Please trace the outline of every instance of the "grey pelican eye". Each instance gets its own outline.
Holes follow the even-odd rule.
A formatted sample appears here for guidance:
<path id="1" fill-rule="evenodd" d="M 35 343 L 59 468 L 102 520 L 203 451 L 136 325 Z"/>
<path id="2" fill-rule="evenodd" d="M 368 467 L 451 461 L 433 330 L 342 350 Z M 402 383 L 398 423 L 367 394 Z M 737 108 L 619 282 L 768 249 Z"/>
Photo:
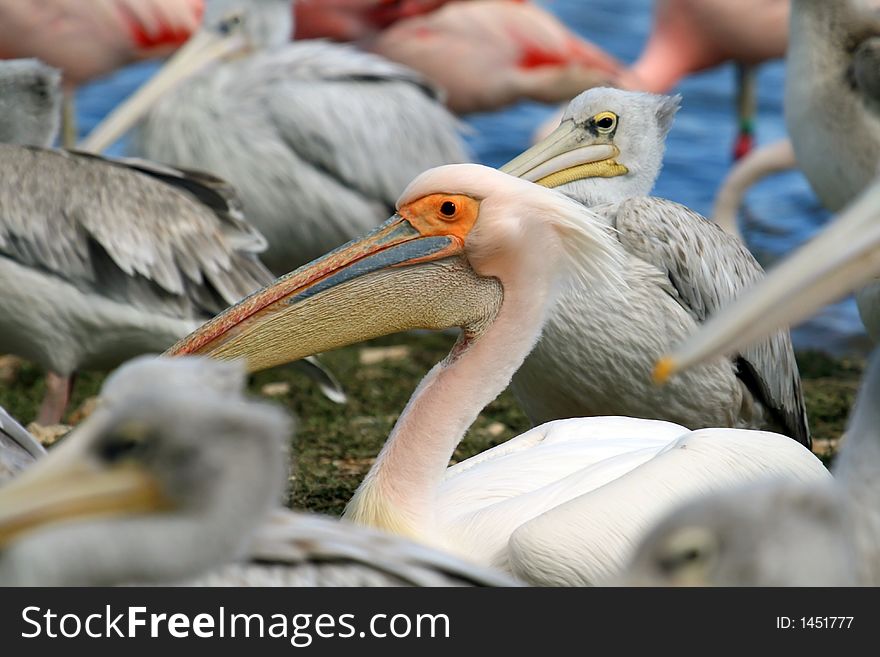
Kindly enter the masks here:
<path id="1" fill-rule="evenodd" d="M 122 461 L 142 453 L 148 445 L 149 427 L 141 422 L 131 421 L 120 426 L 98 445 L 98 455 L 104 462 L 113 463 Z"/>
<path id="2" fill-rule="evenodd" d="M 612 112 L 603 112 L 593 117 L 593 122 L 600 133 L 610 133 L 616 128 L 618 120 L 617 115 Z"/>
<path id="3" fill-rule="evenodd" d="M 234 14 L 221 21 L 218 27 L 218 31 L 223 35 L 228 35 L 237 29 L 243 22 L 243 18 L 241 14 Z"/>
<path id="4" fill-rule="evenodd" d="M 680 574 L 693 570 L 700 570 L 708 566 L 719 546 L 717 537 L 708 529 L 701 527 L 685 527 L 674 534 L 665 542 L 662 553 L 658 555 L 656 562 L 660 570 L 667 575 Z"/>

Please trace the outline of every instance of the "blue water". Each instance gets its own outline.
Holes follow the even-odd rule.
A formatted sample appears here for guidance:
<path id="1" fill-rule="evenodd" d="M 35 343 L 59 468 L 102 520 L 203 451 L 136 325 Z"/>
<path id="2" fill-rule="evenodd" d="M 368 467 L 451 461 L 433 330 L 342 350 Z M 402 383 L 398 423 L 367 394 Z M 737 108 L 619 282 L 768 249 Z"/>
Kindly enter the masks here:
<path id="1" fill-rule="evenodd" d="M 654 193 L 685 204 L 704 215 L 711 211 L 714 195 L 729 166 L 736 128 L 734 117 L 735 69 L 730 65 L 686 79 L 676 91 L 683 96 L 682 108 L 668 138 L 666 162 Z M 763 265 L 768 266 L 814 234 L 828 218 L 800 173 L 789 173 L 766 180 L 751 191 L 746 200 L 744 235 L 748 244 Z M 542 3 L 573 29 L 626 63 L 636 59 L 650 29 L 652 0 L 546 0 Z M 469 140 L 477 158 L 488 165 L 500 165 L 528 147 L 532 133 L 556 108 L 532 103 L 523 103 L 504 111 L 470 116 L 466 121 L 473 129 Z M 830 307 L 793 333 L 798 347 L 818 347 L 837 353 L 859 348 L 863 331 L 852 299 Z M 143 64 L 81 89 L 78 96 L 80 131 L 84 133 L 155 70 L 156 64 Z M 767 63 L 759 72 L 759 112 L 756 131 L 758 145 L 778 140 L 786 134 L 782 112 L 783 62 Z"/>

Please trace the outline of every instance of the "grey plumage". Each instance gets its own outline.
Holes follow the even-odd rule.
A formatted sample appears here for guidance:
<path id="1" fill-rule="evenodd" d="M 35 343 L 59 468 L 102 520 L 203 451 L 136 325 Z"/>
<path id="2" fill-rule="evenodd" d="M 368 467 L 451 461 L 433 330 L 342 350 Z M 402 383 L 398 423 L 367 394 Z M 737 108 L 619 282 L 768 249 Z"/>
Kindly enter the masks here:
<path id="1" fill-rule="evenodd" d="M 558 187 L 560 191 L 591 207 L 616 232 L 627 263 L 623 272 L 627 282 L 613 297 L 582 286 L 563 289 L 537 346 L 513 379 L 513 391 L 534 423 L 585 415 L 621 415 L 668 420 L 692 428 L 712 427 L 769 428 L 809 445 L 810 439 L 799 376 L 788 331 L 782 332 L 731 359 L 719 359 L 677 377 L 661 388 L 650 381 L 653 364 L 715 312 L 764 275 L 760 266 L 738 239 L 729 236 L 711 222 L 677 203 L 648 196 L 661 167 L 665 138 L 678 104 L 678 99 L 606 89 L 591 89 L 572 101 L 564 115 L 583 130 L 582 144 L 591 143 L 590 120 L 603 112 L 614 112 L 620 120 L 609 142 L 621 151 L 616 160 L 629 170 L 621 176 L 584 178 Z"/>
<path id="2" fill-rule="evenodd" d="M 833 471 L 834 479 L 830 486 L 805 488 L 793 482 L 782 481 L 703 498 L 673 512 L 645 539 L 621 583 L 659 585 L 683 584 L 739 586 L 829 586 L 880 585 L 880 448 L 880 412 L 876 401 L 880 392 L 880 352 L 872 358 Z"/>
<path id="3" fill-rule="evenodd" d="M 11 478 L 45 453 L 44 449 L 27 430 L 23 427 L 0 406 L 0 486 L 6 480 Z"/>
<path id="4" fill-rule="evenodd" d="M 16 528 L 16 496 L 65 493 L 43 489 L 42 475 L 87 464 L 93 477 L 120 470 L 140 472 L 160 489 L 163 502 L 157 512 L 107 515 L 43 522 L 19 534 L 0 533 L 6 543 L 0 551 L 0 582 L 7 584 L 55 584 L 184 583 L 198 585 L 513 585 L 511 580 L 399 538 L 329 519 L 273 509 L 287 480 L 286 448 L 292 426 L 281 409 L 244 397 L 245 370 L 242 364 L 195 358 L 141 359 L 123 366 L 106 381 L 99 409 L 57 448 L 26 475 L 0 491 L 0 527 L 11 513 Z M 88 474 L 78 481 L 87 486 Z"/>
<path id="5" fill-rule="evenodd" d="M 50 146 L 56 137 L 61 117 L 62 94 L 60 88 L 61 72 L 34 59 L 0 61 L 0 143 L 8 143 L 24 145 Z"/>
<path id="6" fill-rule="evenodd" d="M 288 44 L 284 29 L 273 35 L 261 30 L 249 37 L 259 52 L 221 64 L 193 78 L 156 105 L 141 124 L 135 149 L 150 159 L 209 170 L 231 181 L 241 193 L 247 216 L 270 242 L 262 260 L 277 274 L 287 272 L 375 226 L 390 214 L 397 196 L 416 174 L 433 166 L 467 160 L 457 120 L 447 112 L 423 78 L 407 68 L 344 45 L 315 41 Z M 246 8 L 239 0 L 213 1 L 204 25 L 216 30 L 219 19 L 237 7 L 243 9 L 245 27 L 264 15 L 268 6 L 290 5 L 289 1 L 256 2 Z"/>

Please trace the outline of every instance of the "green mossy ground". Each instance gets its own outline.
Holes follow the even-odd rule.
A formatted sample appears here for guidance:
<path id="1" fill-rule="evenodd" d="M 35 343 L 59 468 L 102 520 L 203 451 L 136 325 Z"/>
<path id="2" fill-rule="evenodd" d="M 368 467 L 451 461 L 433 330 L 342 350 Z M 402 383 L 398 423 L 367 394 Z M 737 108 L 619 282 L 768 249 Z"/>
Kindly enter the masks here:
<path id="1" fill-rule="evenodd" d="M 292 506 L 337 515 L 370 465 L 420 378 L 446 354 L 454 338 L 441 334 L 395 336 L 325 354 L 321 359 L 339 377 L 350 399 L 343 407 L 326 400 L 309 381 L 290 368 L 261 373 L 250 380 L 253 393 L 272 392 L 271 398 L 292 410 L 298 418 L 294 454 Z M 828 461 L 841 434 L 865 364 L 860 359 L 836 359 L 814 352 L 803 352 L 799 359 L 816 452 Z M 484 411 L 453 458 L 460 461 L 526 430 L 530 425 L 509 391 L 504 393 Z M 43 393 L 43 372 L 29 364 L 0 369 L 0 403 L 14 416 L 25 422 L 32 420 Z M 71 409 L 76 409 L 99 389 L 103 375 L 89 373 L 79 376 Z M 379 361 L 362 365 L 362 358 L 373 355 Z M 395 346 L 405 347 L 403 354 L 385 348 Z"/>

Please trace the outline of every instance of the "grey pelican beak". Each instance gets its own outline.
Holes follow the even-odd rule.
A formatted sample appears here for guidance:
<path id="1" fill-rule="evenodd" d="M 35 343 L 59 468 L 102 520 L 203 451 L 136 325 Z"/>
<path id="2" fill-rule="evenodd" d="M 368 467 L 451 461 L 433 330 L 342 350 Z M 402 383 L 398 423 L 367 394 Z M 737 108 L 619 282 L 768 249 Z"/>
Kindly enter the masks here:
<path id="1" fill-rule="evenodd" d="M 553 188 L 579 179 L 595 177 L 614 177 L 628 173 L 628 169 L 614 160 L 619 156 L 619 149 L 611 143 L 585 143 L 585 136 L 572 119 L 566 119 L 546 138 L 503 166 L 501 171 L 547 187 Z"/>
<path id="2" fill-rule="evenodd" d="M 487 325 L 501 305 L 502 290 L 497 279 L 478 276 L 463 256 L 464 240 L 476 219 L 476 211 L 450 224 L 431 217 L 418 206 L 429 196 L 404 208 L 362 239 L 355 240 L 283 277 L 222 313 L 167 351 L 166 355 L 200 354 L 222 359 L 244 358 L 251 372 L 287 363 L 314 354 L 385 335 L 412 329 L 438 329 Z"/>
<path id="3" fill-rule="evenodd" d="M 153 105 L 183 82 L 215 62 L 243 52 L 250 47 L 242 30 L 232 29 L 226 33 L 203 28 L 173 55 L 157 73 L 128 99 L 111 112 L 78 146 L 80 150 L 99 153 L 104 151 L 126 133 Z"/>
<path id="4" fill-rule="evenodd" d="M 172 507 L 161 491 L 159 482 L 142 467 L 134 463 L 120 463 L 109 467 L 99 463 L 84 451 L 81 444 L 67 440 L 26 471 L 0 489 L 0 549 L 29 532 L 51 524 L 78 519 L 105 517 L 161 511 Z"/>
<path id="5" fill-rule="evenodd" d="M 825 305 L 860 287 L 880 274 L 880 181 L 877 181 L 818 236 L 777 267 L 762 281 L 733 304 L 708 321 L 689 339 L 672 354 L 661 359 L 655 366 L 654 379 L 661 383 L 678 372 L 704 362 L 718 355 L 733 353 L 783 327 L 800 322 Z"/>

